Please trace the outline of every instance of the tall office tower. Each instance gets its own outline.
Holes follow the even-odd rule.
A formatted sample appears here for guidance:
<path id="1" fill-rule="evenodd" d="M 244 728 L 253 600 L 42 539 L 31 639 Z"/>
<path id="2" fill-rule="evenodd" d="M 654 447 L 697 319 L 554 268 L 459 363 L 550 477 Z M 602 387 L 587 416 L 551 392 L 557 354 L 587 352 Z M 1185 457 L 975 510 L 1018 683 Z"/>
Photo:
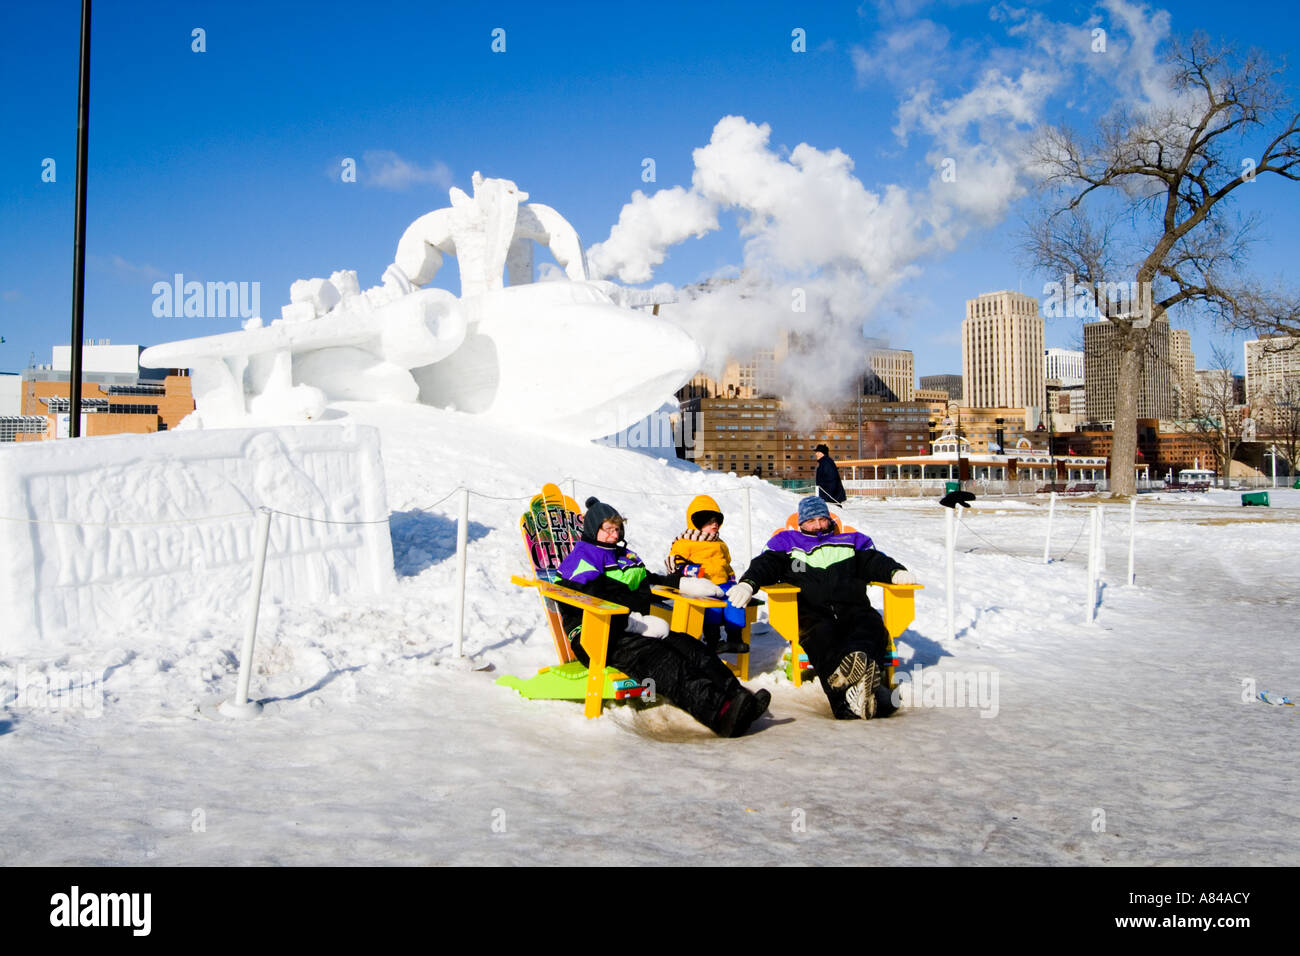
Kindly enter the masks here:
<path id="1" fill-rule="evenodd" d="M 1183 329 L 1170 329 L 1170 355 L 1173 377 L 1171 384 L 1174 392 L 1174 413 L 1176 418 L 1188 418 L 1196 415 L 1198 406 L 1196 390 L 1195 359 L 1191 346 L 1190 331 Z"/>
<path id="2" fill-rule="evenodd" d="M 963 405 L 973 407 L 1042 408 L 1045 403 L 1044 348 L 1044 320 L 1039 314 L 1037 300 L 1031 296 L 1005 290 L 981 295 L 966 302 L 966 318 L 963 322 Z"/>
<path id="3" fill-rule="evenodd" d="M 943 374 L 939 375 L 923 376 L 919 379 L 920 388 L 928 390 L 941 389 L 946 392 L 949 398 L 954 401 L 960 401 L 962 397 L 962 376 L 955 374 Z"/>
<path id="4" fill-rule="evenodd" d="M 1266 428 L 1272 431 L 1300 399 L 1300 338 L 1292 336 L 1272 336 L 1245 342 L 1245 397 L 1253 412 Z"/>
<path id="5" fill-rule="evenodd" d="M 886 401 L 910 402 L 914 400 L 915 385 L 914 356 L 912 350 L 888 349 L 870 349 L 867 354 L 867 369 L 864 381 L 864 394 L 881 396 Z"/>
<path id="6" fill-rule="evenodd" d="M 1045 378 L 1058 380 L 1061 388 L 1067 388 L 1084 385 L 1085 378 L 1084 365 L 1084 353 L 1080 351 L 1055 348 L 1048 348 L 1045 354 Z"/>
<path id="7" fill-rule="evenodd" d="M 1087 417 L 1090 422 L 1114 421 L 1120 358 L 1113 324 L 1107 320 L 1084 324 L 1085 382 Z M 1174 407 L 1170 354 L 1170 331 L 1167 318 L 1162 317 L 1152 322 L 1147 350 L 1143 358 L 1137 414 L 1138 418 L 1169 419 L 1173 417 Z"/>

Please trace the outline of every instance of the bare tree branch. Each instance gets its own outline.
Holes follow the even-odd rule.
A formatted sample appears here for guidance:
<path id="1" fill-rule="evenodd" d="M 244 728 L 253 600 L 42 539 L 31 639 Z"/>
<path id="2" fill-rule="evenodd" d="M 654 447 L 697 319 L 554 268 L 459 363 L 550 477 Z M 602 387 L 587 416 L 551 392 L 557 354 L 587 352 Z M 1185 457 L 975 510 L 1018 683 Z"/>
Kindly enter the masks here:
<path id="1" fill-rule="evenodd" d="M 1198 307 L 1228 326 L 1261 333 L 1300 333 L 1300 295 L 1293 290 L 1269 289 L 1242 274 L 1254 220 L 1237 221 L 1225 211 L 1233 192 L 1270 174 L 1283 180 L 1300 180 L 1300 115 L 1291 111 L 1280 84 L 1282 72 L 1257 52 L 1242 56 L 1199 33 L 1186 40 L 1173 40 L 1164 55 L 1170 78 L 1168 105 L 1117 107 L 1086 140 L 1070 128 L 1045 129 L 1032 150 L 1032 164 L 1040 174 L 1047 204 L 1038 220 L 1028 225 L 1024 249 L 1036 266 L 1052 274 L 1071 277 L 1091 292 L 1097 315 L 1113 323 L 1120 368 L 1112 459 L 1112 489 L 1124 495 L 1135 491 L 1136 416 L 1142 369 L 1152 347 L 1151 324 L 1172 310 Z M 1115 309 L 1105 293 L 1119 277 L 1137 281 L 1143 314 Z M 1246 144 L 1263 132 L 1269 139 L 1257 162 L 1228 160 L 1246 156 Z M 1134 226 L 1128 232 L 1115 227 L 1122 212 Z"/>

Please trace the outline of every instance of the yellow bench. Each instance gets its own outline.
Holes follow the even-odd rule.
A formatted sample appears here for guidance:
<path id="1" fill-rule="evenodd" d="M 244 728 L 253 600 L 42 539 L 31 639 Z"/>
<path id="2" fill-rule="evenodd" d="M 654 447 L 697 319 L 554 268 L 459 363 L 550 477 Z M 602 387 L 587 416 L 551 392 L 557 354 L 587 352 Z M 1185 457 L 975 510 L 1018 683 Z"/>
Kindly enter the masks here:
<path id="1" fill-rule="evenodd" d="M 792 680 L 796 688 L 803 683 L 800 661 L 803 652 L 799 640 L 799 628 L 797 598 L 800 588 L 787 584 L 775 584 L 762 589 L 767 596 L 769 604 L 768 625 L 791 644 Z M 896 658 L 895 639 L 904 632 L 915 616 L 915 592 L 924 586 L 917 584 L 899 585 L 872 581 L 868 586 L 880 586 L 884 591 L 882 615 L 888 636 L 886 654 L 889 663 L 886 669 L 886 681 L 890 689 L 894 687 L 894 662 Z"/>
<path id="2" fill-rule="evenodd" d="M 897 654 L 894 640 L 904 632 L 915 616 L 914 592 L 924 587 L 918 584 L 898 585 L 882 582 L 868 582 L 869 587 L 881 587 L 884 593 L 881 612 L 888 636 L 886 651 L 886 683 L 892 691 L 894 684 L 894 663 Z M 798 587 L 790 584 L 776 584 L 762 589 L 770 601 L 768 625 L 791 644 L 791 680 L 797 688 L 803 684 L 800 660 L 804 653 L 799 642 L 799 633 L 797 603 Z M 797 513 L 789 515 L 785 527 L 773 532 L 773 536 L 784 530 L 799 530 Z M 837 515 L 830 515 L 837 532 L 852 532 L 857 530 L 841 522 Z"/>

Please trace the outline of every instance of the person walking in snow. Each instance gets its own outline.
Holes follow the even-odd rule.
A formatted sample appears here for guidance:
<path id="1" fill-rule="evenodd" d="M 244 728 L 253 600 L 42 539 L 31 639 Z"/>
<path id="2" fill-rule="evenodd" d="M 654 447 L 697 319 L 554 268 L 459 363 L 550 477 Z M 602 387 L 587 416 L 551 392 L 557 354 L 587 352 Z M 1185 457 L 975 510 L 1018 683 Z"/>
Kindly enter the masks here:
<path id="1" fill-rule="evenodd" d="M 701 593 L 704 584 L 715 594 L 717 589 L 705 579 L 653 574 L 624 542 L 624 518 L 611 506 L 594 498 L 587 499 L 581 538 L 559 568 L 561 577 L 578 591 L 628 607 L 632 613 L 611 617 L 607 662 L 636 681 L 653 680 L 656 690 L 720 736 L 739 737 L 767 710 L 771 694 L 764 689 L 754 693 L 743 687 L 725 664 L 691 636 L 670 631 L 666 622 L 650 615 L 653 583 L 678 587 L 684 594 Z M 588 667 L 590 659 L 581 642 L 581 611 L 566 605 L 559 606 L 574 655 Z"/>
<path id="2" fill-rule="evenodd" d="M 724 517 L 715 500 L 706 495 L 698 495 L 689 503 L 687 510 L 687 529 L 673 541 L 667 561 L 669 572 L 715 585 L 711 593 L 704 596 L 724 597 L 736 581 L 727 545 L 718 537 Z M 745 610 L 728 605 L 724 608 L 710 608 L 705 611 L 702 638 L 711 652 L 746 653 L 748 648 L 743 639 Z M 720 642 L 723 628 L 726 632 L 726 643 Z"/>
<path id="3" fill-rule="evenodd" d="M 828 446 L 823 443 L 816 446 L 814 453 L 817 463 L 815 482 L 818 496 L 831 504 L 842 505 L 846 499 L 846 495 L 836 463 L 830 456 Z"/>
<path id="4" fill-rule="evenodd" d="M 887 634 L 880 614 L 871 606 L 866 590 L 867 582 L 916 583 L 913 575 L 903 565 L 876 549 L 870 538 L 859 532 L 841 532 L 832 520 L 827 505 L 819 496 L 807 496 L 798 503 L 799 529 L 777 531 L 730 592 L 727 599 L 734 607 L 743 608 L 757 589 L 783 581 L 800 587 L 798 598 L 799 637 L 837 719 L 870 719 L 893 711 L 884 675 Z"/>

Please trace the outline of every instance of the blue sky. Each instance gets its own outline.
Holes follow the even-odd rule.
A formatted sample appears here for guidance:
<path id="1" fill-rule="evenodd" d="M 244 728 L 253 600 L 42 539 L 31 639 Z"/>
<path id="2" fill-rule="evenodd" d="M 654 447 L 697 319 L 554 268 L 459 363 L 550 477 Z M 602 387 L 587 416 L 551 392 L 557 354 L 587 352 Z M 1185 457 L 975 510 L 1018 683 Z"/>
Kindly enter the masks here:
<path id="1" fill-rule="evenodd" d="M 1033 23 L 1100 24 L 1125 43 L 1115 6 L 1060 3 L 999 6 L 917 2 L 878 4 L 657 3 L 613 8 L 603 4 L 116 3 L 100 0 L 93 27 L 85 336 L 141 345 L 233 330 L 236 318 L 155 318 L 153 284 L 182 272 L 187 280 L 260 282 L 262 314 L 277 318 L 292 280 L 355 268 L 364 287 L 377 283 L 406 224 L 446 202 L 448 185 L 469 189 L 472 172 L 504 177 L 569 218 L 588 247 L 605 239 L 632 193 L 692 185 L 692 150 L 707 144 L 719 120 L 731 114 L 770 127 L 770 148 L 780 156 L 802 143 L 848 154 L 864 190 L 922 192 L 935 175 L 936 134 L 915 123 L 905 143 L 895 132 L 901 105 L 929 82 L 935 112 L 977 85 L 990 64 L 1007 72 L 1047 65 Z M 9 6 L 0 47 L 4 144 L 0 168 L 0 370 L 16 371 L 67 341 L 70 330 L 79 3 Z M 1027 269 L 1016 253 L 1028 200 L 1019 199 L 953 236 L 952 248 L 918 254 L 867 317 L 868 329 L 915 353 L 918 375 L 960 372 L 960 324 L 967 297 L 1007 287 L 1041 297 L 1044 278 Z M 1182 35 L 1200 28 L 1282 59 L 1294 49 L 1298 16 L 1285 5 L 1229 18 L 1220 4 L 1194 2 L 1171 8 L 1171 30 Z M 1262 216 L 1252 267 L 1266 276 L 1283 275 L 1297 259 L 1300 185 L 1260 180 L 1239 205 Z M 652 280 L 682 285 L 736 270 L 745 260 L 744 214 L 723 210 L 718 231 L 671 246 Z M 1042 100 L 1041 120 L 1083 122 L 1102 95 L 1086 77 Z M 1048 345 L 1072 346 L 1079 337 L 1077 321 L 1048 321 Z M 1199 364 L 1218 335 L 1204 320 L 1193 327 Z M 974 124 L 961 131 L 970 142 L 998 133 Z M 341 181 L 342 162 L 356 160 L 358 182 Z M 791 50 L 793 29 L 806 31 L 806 53 Z M 655 159 L 655 182 L 642 181 L 644 158 Z M 490 49 L 496 28 L 505 30 L 505 53 Z M 46 158 L 55 160 L 55 182 L 41 181 Z M 435 284 L 457 289 L 454 265 Z M 204 30 L 205 52 L 192 50 L 194 29 Z M 1300 91 L 1300 71 L 1291 70 L 1287 88 Z"/>

